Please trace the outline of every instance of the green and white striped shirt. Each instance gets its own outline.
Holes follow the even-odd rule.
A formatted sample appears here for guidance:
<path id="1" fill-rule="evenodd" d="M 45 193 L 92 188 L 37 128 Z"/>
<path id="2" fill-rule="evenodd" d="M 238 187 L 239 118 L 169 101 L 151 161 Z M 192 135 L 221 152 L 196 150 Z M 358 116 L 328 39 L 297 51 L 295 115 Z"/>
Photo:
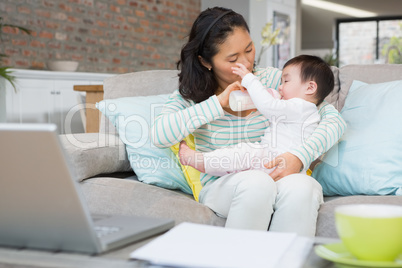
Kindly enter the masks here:
<path id="1" fill-rule="evenodd" d="M 155 120 L 152 131 L 152 141 L 157 147 L 164 148 L 169 147 L 179 142 L 191 133 L 194 137 L 196 150 L 206 152 L 242 142 L 259 142 L 264 134 L 265 129 L 269 126 L 269 120 L 257 111 L 252 113 L 245 117 L 238 117 L 225 112 L 222 108 L 216 96 L 212 96 L 208 99 L 202 102 L 197 104 L 192 101 L 185 100 L 176 90 L 170 97 L 159 116 Z M 300 146 L 289 151 L 300 159 L 305 167 L 308 167 L 314 160 L 327 151 L 339 140 L 346 128 L 346 123 L 341 117 L 338 111 L 331 105 L 325 102 L 318 107 L 321 119 L 320 124 L 309 138 Z M 254 73 L 266 88 L 279 88 L 281 77 L 281 70 L 271 67 L 263 69 L 259 69 Z M 204 185 L 211 180 L 218 178 L 202 173 L 200 177 L 201 184 Z"/>

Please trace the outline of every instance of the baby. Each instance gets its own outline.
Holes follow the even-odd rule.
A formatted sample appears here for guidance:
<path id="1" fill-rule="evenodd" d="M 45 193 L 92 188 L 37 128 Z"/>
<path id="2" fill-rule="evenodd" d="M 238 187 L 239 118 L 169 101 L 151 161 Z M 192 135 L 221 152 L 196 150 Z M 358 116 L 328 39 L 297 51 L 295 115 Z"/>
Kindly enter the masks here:
<path id="1" fill-rule="evenodd" d="M 266 169 L 264 165 L 280 154 L 287 152 L 301 145 L 305 139 L 311 135 L 319 124 L 320 118 L 317 107 L 334 88 L 334 76 L 328 64 L 318 57 L 307 55 L 302 55 L 289 60 L 284 66 L 281 79 L 281 84 L 278 89 L 280 96 L 277 96 L 265 88 L 261 83 L 244 65 L 237 63 L 237 67 L 232 67 L 234 73 L 242 78 L 241 85 L 246 88 L 258 111 L 268 119 L 270 123 L 259 143 L 240 143 L 209 152 L 200 152 L 190 149 L 184 141 L 180 142 L 179 156 L 181 164 L 193 167 L 201 172 L 215 176 L 222 176 L 226 174 L 251 169 L 263 169 L 269 174 L 272 170 Z M 239 86 L 239 90 L 245 90 Z M 303 169 L 304 173 L 308 166 Z"/>

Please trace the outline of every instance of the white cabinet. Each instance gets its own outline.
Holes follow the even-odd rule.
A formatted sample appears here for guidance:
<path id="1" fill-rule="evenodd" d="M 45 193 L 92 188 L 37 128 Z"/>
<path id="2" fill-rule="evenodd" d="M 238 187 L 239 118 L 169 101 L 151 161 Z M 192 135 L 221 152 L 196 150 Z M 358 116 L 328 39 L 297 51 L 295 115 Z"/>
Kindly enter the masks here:
<path id="1" fill-rule="evenodd" d="M 16 78 L 17 91 L 6 81 L 5 88 L 6 111 L 5 121 L 11 123 L 53 123 L 57 125 L 59 133 L 80 133 L 85 132 L 81 117 L 79 106 L 79 99 L 82 93 L 73 90 L 74 85 L 86 85 L 103 84 L 103 80 L 108 77 L 113 76 L 113 74 L 83 73 L 73 72 L 56 72 L 46 71 L 20 70 L 14 69 L 13 74 Z"/>

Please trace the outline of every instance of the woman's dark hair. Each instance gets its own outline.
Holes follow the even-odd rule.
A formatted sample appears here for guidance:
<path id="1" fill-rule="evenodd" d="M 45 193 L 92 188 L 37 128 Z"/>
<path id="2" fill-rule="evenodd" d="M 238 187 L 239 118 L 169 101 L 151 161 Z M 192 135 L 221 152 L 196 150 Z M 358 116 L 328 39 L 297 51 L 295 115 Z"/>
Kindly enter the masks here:
<path id="1" fill-rule="evenodd" d="M 283 69 L 290 65 L 300 66 L 300 73 L 301 81 L 304 82 L 311 80 L 317 82 L 317 90 L 315 96 L 317 100 L 317 105 L 321 104 L 324 100 L 334 88 L 334 76 L 332 71 L 330 67 L 324 60 L 319 57 L 310 55 L 300 55 L 293 58 L 286 62 Z"/>
<path id="2" fill-rule="evenodd" d="M 180 70 L 179 77 L 179 92 L 184 98 L 198 103 L 203 101 L 215 94 L 218 84 L 213 73 L 200 63 L 199 56 L 207 63 L 212 64 L 212 57 L 218 53 L 218 45 L 224 43 L 229 34 L 233 32 L 235 28 L 240 27 L 249 31 L 248 25 L 242 16 L 230 9 L 218 7 L 209 8 L 201 12 L 193 24 L 189 36 L 189 40 L 183 47 L 181 51 L 180 59 L 177 64 L 177 68 Z"/>

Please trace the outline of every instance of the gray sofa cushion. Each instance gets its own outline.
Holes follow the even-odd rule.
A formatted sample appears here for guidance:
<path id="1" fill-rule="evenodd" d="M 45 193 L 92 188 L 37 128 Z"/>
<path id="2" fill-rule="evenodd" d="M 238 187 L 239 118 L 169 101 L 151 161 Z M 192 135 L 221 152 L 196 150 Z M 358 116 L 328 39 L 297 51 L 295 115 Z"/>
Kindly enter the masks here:
<path id="1" fill-rule="evenodd" d="M 178 70 L 152 70 L 150 71 L 146 71 L 123 74 L 108 78 L 104 80 L 104 99 L 113 99 L 125 97 L 142 96 L 146 96 L 172 93 L 178 89 Z M 113 125 L 105 116 L 101 115 L 100 124 L 100 133 L 106 133 L 113 134 L 115 133 L 115 129 Z"/>
<path id="2" fill-rule="evenodd" d="M 317 225 L 316 236 L 330 237 L 337 238 L 339 237 L 336 231 L 335 222 L 335 217 L 334 210 L 337 206 L 351 204 L 379 204 L 402 205 L 402 196 L 363 196 L 360 195 L 356 196 L 336 197 L 326 198 L 324 204 L 320 208 L 319 213 L 317 221 Z"/>
<path id="3" fill-rule="evenodd" d="M 72 134 L 60 135 L 60 140 L 72 168 L 76 180 L 80 181 L 99 174 L 106 173 L 123 172 L 132 170 L 127 157 L 125 146 L 117 136 L 104 134 L 92 133 L 85 133 L 81 134 Z"/>
<path id="4" fill-rule="evenodd" d="M 184 222 L 189 222 L 212 225 L 224 226 L 225 219 L 219 217 L 207 207 L 195 201 L 192 196 L 183 193 L 179 191 L 168 190 L 155 186 L 145 184 L 137 181 L 133 175 L 132 179 L 118 179 L 110 177 L 99 177 L 84 181 L 81 185 L 91 213 L 107 215 L 136 215 L 141 216 L 170 218 L 175 219 L 175 225 Z"/>

